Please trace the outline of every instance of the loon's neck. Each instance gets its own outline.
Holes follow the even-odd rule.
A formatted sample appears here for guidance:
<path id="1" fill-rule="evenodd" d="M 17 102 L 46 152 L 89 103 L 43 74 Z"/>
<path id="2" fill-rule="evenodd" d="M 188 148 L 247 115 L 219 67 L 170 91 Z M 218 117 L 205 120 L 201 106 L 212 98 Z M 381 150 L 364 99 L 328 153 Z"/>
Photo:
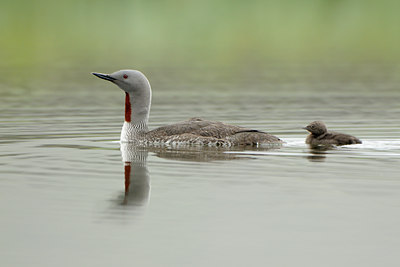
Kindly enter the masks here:
<path id="1" fill-rule="evenodd" d="M 126 91 L 125 104 L 125 120 L 122 128 L 121 135 L 121 142 L 125 142 L 136 141 L 142 139 L 144 135 L 148 132 L 148 120 L 150 111 L 151 101 L 151 90 L 150 95 L 145 97 L 139 95 L 139 96 L 134 97 Z"/>
<path id="2" fill-rule="evenodd" d="M 315 138 L 317 138 L 325 136 L 327 133 L 328 132 L 324 132 L 320 134 L 311 133 L 311 135 Z"/>

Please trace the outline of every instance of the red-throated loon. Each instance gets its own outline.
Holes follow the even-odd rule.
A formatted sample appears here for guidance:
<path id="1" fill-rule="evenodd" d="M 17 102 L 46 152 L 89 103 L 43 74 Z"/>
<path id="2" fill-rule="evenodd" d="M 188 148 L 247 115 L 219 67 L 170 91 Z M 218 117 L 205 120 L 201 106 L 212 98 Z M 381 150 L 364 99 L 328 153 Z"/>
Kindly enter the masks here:
<path id="1" fill-rule="evenodd" d="M 265 132 L 237 126 L 230 125 L 215 121 L 209 121 L 198 118 L 194 118 L 174 124 L 160 127 L 153 130 L 148 131 L 148 122 L 150 110 L 152 93 L 150 83 L 142 72 L 135 70 L 121 70 L 111 74 L 91 73 L 98 77 L 112 82 L 125 91 L 126 96 L 125 101 L 125 120 L 121 134 L 121 142 L 136 142 L 142 144 L 172 144 L 220 146 L 239 146 L 243 145 L 258 146 L 284 143 L 278 138 Z"/>

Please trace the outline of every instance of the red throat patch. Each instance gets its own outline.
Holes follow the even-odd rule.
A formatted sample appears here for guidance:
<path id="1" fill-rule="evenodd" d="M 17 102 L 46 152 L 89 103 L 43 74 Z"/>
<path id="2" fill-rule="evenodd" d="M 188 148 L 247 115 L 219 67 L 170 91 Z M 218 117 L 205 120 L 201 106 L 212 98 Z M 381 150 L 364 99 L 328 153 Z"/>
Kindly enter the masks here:
<path id="1" fill-rule="evenodd" d="M 130 100 L 129 93 L 126 92 L 125 107 L 125 121 L 127 122 L 131 122 L 131 114 L 132 112 Z"/>

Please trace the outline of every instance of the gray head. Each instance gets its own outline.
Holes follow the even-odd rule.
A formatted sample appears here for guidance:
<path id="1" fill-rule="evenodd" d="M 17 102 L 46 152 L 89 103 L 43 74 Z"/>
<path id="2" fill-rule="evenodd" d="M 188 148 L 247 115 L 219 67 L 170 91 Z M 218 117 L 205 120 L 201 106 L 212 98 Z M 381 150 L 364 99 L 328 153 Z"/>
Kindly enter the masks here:
<path id="1" fill-rule="evenodd" d="M 151 97 L 152 95 L 150 83 L 142 72 L 135 70 L 120 70 L 111 74 L 91 73 L 94 75 L 102 79 L 110 81 L 115 84 L 120 88 L 125 91 L 126 95 L 125 106 L 125 122 L 131 122 L 132 124 L 139 125 L 141 130 L 146 131 L 147 129 L 147 123 L 149 116 L 151 104 Z M 121 140 L 130 140 L 129 137 L 124 136 L 130 131 L 123 131 L 121 135 Z M 139 130 L 138 126 L 134 129 Z"/>
<path id="2" fill-rule="evenodd" d="M 150 91 L 151 89 L 150 84 L 148 80 L 144 74 L 139 71 L 135 70 L 120 70 L 111 74 L 91 73 L 100 78 L 110 81 L 114 83 L 123 90 L 128 93 L 139 94 Z"/>
<path id="3" fill-rule="evenodd" d="M 322 121 L 314 121 L 310 123 L 310 124 L 303 128 L 304 129 L 308 131 L 314 135 L 318 136 L 323 134 L 327 132 L 327 129 L 325 125 Z"/>

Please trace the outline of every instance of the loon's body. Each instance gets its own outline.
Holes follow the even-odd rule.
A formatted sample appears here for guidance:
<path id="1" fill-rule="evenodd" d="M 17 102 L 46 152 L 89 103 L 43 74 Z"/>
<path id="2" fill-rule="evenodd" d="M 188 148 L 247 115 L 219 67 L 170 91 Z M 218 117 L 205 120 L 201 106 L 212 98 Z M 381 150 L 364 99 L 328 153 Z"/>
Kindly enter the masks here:
<path id="1" fill-rule="evenodd" d="M 310 132 L 310 133 L 306 139 L 306 143 L 312 146 L 325 145 L 338 145 L 336 146 L 355 144 L 362 144 L 361 140 L 353 136 L 346 134 L 330 131 L 328 131 L 325 125 L 322 121 L 315 121 L 303 128 L 305 129 Z"/>
<path id="2" fill-rule="evenodd" d="M 188 120 L 165 126 L 160 127 L 153 130 L 140 133 L 132 133 L 135 131 L 135 127 L 125 122 L 121 135 L 121 140 L 126 141 L 138 141 L 144 144 L 160 144 L 183 145 L 196 145 L 219 146 L 229 147 L 232 146 L 261 146 L 264 144 L 269 144 L 274 143 L 279 144 L 283 142 L 280 139 L 267 133 L 238 126 L 225 124 L 221 122 L 204 120 L 200 118 L 192 118 Z"/>

